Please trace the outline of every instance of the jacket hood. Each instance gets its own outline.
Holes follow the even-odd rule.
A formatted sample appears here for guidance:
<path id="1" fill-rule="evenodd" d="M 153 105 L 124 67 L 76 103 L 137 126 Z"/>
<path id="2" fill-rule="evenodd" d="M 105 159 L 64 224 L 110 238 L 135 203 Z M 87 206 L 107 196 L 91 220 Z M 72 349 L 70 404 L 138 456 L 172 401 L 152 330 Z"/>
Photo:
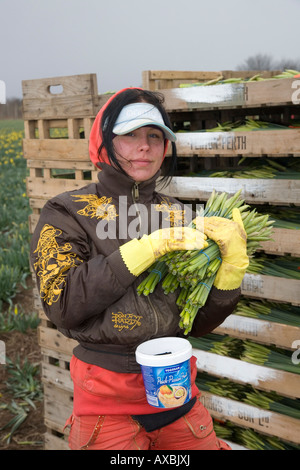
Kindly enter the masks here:
<path id="1" fill-rule="evenodd" d="M 101 122 L 104 111 L 107 107 L 112 101 L 115 97 L 126 90 L 132 89 L 136 89 L 143 90 L 139 87 L 128 87 L 120 90 L 108 99 L 104 106 L 100 109 L 95 119 L 91 129 L 89 141 L 89 153 L 90 159 L 95 166 L 99 168 L 99 163 L 105 163 L 110 164 L 110 162 L 105 148 L 102 148 L 100 155 L 99 152 L 99 148 L 102 142 L 102 137 Z M 169 140 L 166 140 L 165 143 L 164 157 L 165 157 L 168 145 Z"/>

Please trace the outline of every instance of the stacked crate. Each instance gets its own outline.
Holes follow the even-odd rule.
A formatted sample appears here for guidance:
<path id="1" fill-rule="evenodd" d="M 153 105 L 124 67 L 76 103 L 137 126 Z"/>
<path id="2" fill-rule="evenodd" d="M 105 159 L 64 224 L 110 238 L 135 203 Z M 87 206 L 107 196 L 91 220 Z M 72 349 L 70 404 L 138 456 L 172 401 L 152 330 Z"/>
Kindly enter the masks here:
<path id="1" fill-rule="evenodd" d="M 236 156 L 281 155 L 300 156 L 300 129 L 286 130 L 284 142 L 278 131 L 258 131 L 241 135 L 235 134 L 218 136 L 211 132 L 208 140 L 195 131 L 242 114 L 248 109 L 252 116 L 267 108 L 278 117 L 289 113 L 295 105 L 291 101 L 291 81 L 287 79 L 267 82 L 215 86 L 206 88 L 206 98 L 200 88 L 175 88 L 179 81 L 186 82 L 188 75 L 178 77 L 175 72 L 170 72 L 176 82 L 156 82 L 151 88 L 159 88 L 165 97 L 165 103 L 175 129 L 181 130 L 189 122 L 189 132 L 178 132 L 179 172 L 164 192 L 184 201 L 202 202 L 207 200 L 212 190 L 225 191 L 232 194 L 242 187 L 242 197 L 250 204 L 285 204 L 300 205 L 300 186 L 297 180 L 280 181 L 268 180 L 259 181 L 218 178 L 188 178 L 187 172 L 198 167 L 201 161 L 207 168 L 213 165 L 212 160 L 220 163 L 225 168 Z M 79 188 L 97 179 L 97 171 L 90 162 L 88 152 L 88 138 L 93 121 L 98 111 L 111 95 L 98 95 L 95 74 L 23 81 L 23 114 L 25 126 L 25 136 L 23 148 L 29 171 L 27 190 L 32 210 L 29 222 L 31 233 L 35 228 L 42 207 L 48 199 L 64 191 Z M 35 304 L 41 319 L 38 333 L 42 356 L 42 378 L 44 386 L 44 419 L 47 430 L 45 437 L 45 449 L 68 449 L 65 439 L 64 423 L 72 411 L 73 390 L 69 370 L 69 364 L 75 341 L 65 338 L 46 317 L 41 307 L 38 292 L 35 288 Z M 198 360 L 199 372 L 204 371 L 216 376 L 229 378 L 240 383 L 251 383 L 259 390 L 272 390 L 293 398 L 300 398 L 299 375 L 277 371 L 198 350 L 193 350 Z M 251 407 L 203 392 L 203 400 L 215 418 L 225 420 L 294 442 L 299 443 L 299 425 L 298 421 Z M 300 338 L 300 329 L 231 315 L 227 321 L 216 330 L 220 334 L 225 334 L 290 349 L 293 341 Z M 271 299 L 300 305 L 299 281 L 246 274 L 243 284 L 243 293 L 250 297 Z M 266 252 L 280 254 L 287 253 L 300 257 L 300 240 L 295 231 L 276 229 L 273 242 L 269 242 L 264 245 Z M 154 77 L 148 72 L 143 75 L 144 79 Z M 202 73 L 202 79 L 215 78 Z M 200 80 L 199 76 L 192 76 L 193 81 Z M 144 80 L 143 88 L 149 88 Z M 249 72 L 248 77 L 255 73 Z"/>
<path id="2" fill-rule="evenodd" d="M 164 94 L 166 108 L 170 115 L 174 127 L 177 131 L 177 149 L 180 167 L 177 175 L 163 192 L 184 201 L 205 203 L 214 189 L 219 192 L 227 192 L 230 196 L 242 188 L 241 197 L 259 212 L 260 205 L 277 206 L 290 206 L 299 212 L 300 200 L 300 181 L 295 179 L 253 179 L 187 176 L 190 170 L 197 173 L 197 169 L 228 169 L 242 157 L 300 157 L 300 128 L 290 128 L 286 130 L 258 130 L 254 132 L 202 132 L 226 121 L 233 121 L 249 116 L 262 120 L 265 115 L 270 122 L 286 123 L 291 115 L 300 117 L 300 79 L 287 79 L 202 86 L 193 86 L 162 89 L 158 83 L 157 89 Z M 277 392 L 280 396 L 300 399 L 300 376 L 296 374 L 254 364 L 200 350 L 194 349 L 199 373 L 204 372 L 214 377 L 225 378 L 240 384 L 253 386 L 256 390 Z M 251 429 L 266 436 L 275 436 L 282 441 L 295 444 L 300 444 L 300 421 L 296 419 L 203 391 L 201 399 L 216 420 Z M 290 352 L 291 356 L 300 343 L 300 328 L 233 314 L 213 333 L 278 347 Z M 242 285 L 242 294 L 251 299 L 263 299 L 300 306 L 300 280 L 246 273 Z M 274 228 L 273 240 L 262 244 L 264 253 L 280 256 L 287 255 L 300 258 L 300 230 Z"/>
<path id="3" fill-rule="evenodd" d="M 95 116 L 100 108 L 108 100 L 109 95 L 98 95 L 96 74 L 85 74 L 83 75 L 59 77 L 46 79 L 23 81 L 23 113 L 25 132 L 25 138 L 23 142 L 23 152 L 26 159 L 29 173 L 27 180 L 27 192 L 32 210 L 29 220 L 30 232 L 34 230 L 41 210 L 47 200 L 62 192 L 82 187 L 90 182 L 97 180 L 97 171 L 89 160 L 88 147 L 89 134 Z M 73 388 L 69 371 L 69 362 L 76 342 L 63 336 L 47 318 L 43 312 L 37 289 L 35 288 L 35 305 L 41 319 L 38 334 L 42 355 L 41 371 L 44 388 L 44 419 L 47 430 L 45 437 L 45 449 L 67 449 L 63 430 L 65 422 L 72 411 Z"/>
<path id="4" fill-rule="evenodd" d="M 233 71 L 229 70 L 217 71 L 188 71 L 148 70 L 143 72 L 142 75 L 143 88 L 153 91 L 158 90 L 163 90 L 176 88 L 183 83 L 188 83 L 190 84 L 200 82 L 206 82 L 218 79 L 221 77 L 224 79 L 237 78 L 249 78 L 258 74 L 265 78 L 270 78 L 281 71 Z"/>

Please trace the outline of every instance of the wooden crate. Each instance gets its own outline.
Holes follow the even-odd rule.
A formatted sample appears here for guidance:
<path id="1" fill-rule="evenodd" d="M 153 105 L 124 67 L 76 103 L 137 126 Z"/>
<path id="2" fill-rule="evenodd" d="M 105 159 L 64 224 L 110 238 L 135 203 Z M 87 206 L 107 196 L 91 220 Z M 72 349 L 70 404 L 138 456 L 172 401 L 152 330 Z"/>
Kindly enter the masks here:
<path id="1" fill-rule="evenodd" d="M 251 340 L 255 343 L 258 339 L 260 343 L 277 346 L 279 348 L 293 351 L 292 344 L 300 338 L 300 328 L 295 326 L 286 325 L 265 320 L 250 318 L 239 315 L 238 312 L 229 316 L 219 327 L 214 330 L 214 333 L 219 334 L 225 334 L 237 338 L 245 340 Z M 240 312 L 242 315 L 242 308 Z"/>
<path id="2" fill-rule="evenodd" d="M 25 131 L 24 152 L 28 167 L 27 190 L 32 211 L 30 218 L 30 232 L 34 230 L 42 207 L 48 199 L 66 190 L 72 190 L 97 180 L 97 172 L 89 160 L 88 149 L 89 132 L 98 109 L 106 102 L 110 95 L 98 95 L 95 74 L 81 76 L 63 77 L 23 82 Z M 47 429 L 45 437 L 45 449 L 67 449 L 65 422 L 72 409 L 72 384 L 69 371 L 69 364 L 76 341 L 65 338 L 46 317 L 41 307 L 38 293 L 35 288 L 35 307 L 41 319 L 38 336 L 43 358 L 41 367 L 45 396 L 45 422 Z M 214 188 L 232 194 L 242 187 L 242 197 L 250 204 L 287 204 L 300 205 L 300 192 L 297 180 L 239 180 L 223 178 L 188 178 L 183 175 L 174 178 L 170 186 L 164 189 L 165 194 L 174 196 L 181 200 L 206 201 Z M 221 155 L 227 163 L 226 157 L 243 155 L 235 147 L 246 138 L 247 155 L 260 156 L 267 154 L 300 156 L 299 130 L 284 131 L 285 138 L 283 143 L 281 134 L 271 134 L 255 132 L 256 140 L 247 134 L 227 136 L 223 148 L 203 148 L 202 138 L 190 133 L 178 133 L 178 155 L 187 161 Z M 299 376 L 269 369 L 229 358 L 225 358 L 198 350 L 194 350 L 199 372 L 205 371 L 221 377 L 226 376 L 240 383 L 251 383 L 259 390 L 273 390 L 285 396 L 299 397 Z M 299 423 L 281 416 L 270 415 L 266 410 L 255 409 L 204 393 L 202 399 L 217 419 L 228 419 L 237 424 L 292 442 L 299 442 L 298 434 Z M 288 349 L 299 334 L 299 328 L 231 315 L 215 332 Z M 243 294 L 252 298 L 279 300 L 299 305 L 299 281 L 247 274 L 242 285 Z M 299 257 L 300 243 L 297 231 L 276 229 L 274 235 L 274 241 L 265 243 L 262 249 L 266 252 L 280 255 L 288 253 Z M 173 116 L 187 111 L 186 104 L 174 104 L 174 90 L 167 89 L 166 82 L 160 82 L 160 89 L 165 93 L 167 106 L 174 111 Z M 284 87 L 280 89 L 280 96 L 275 95 L 273 87 L 269 87 L 269 104 L 274 108 L 279 104 L 288 105 Z M 256 96 L 266 97 L 266 82 L 252 84 L 257 86 Z M 53 96 L 51 86 L 62 85 L 62 94 Z M 203 107 L 203 120 L 212 118 L 211 109 Z M 150 80 L 176 80 L 165 75 L 154 75 Z M 188 110 L 190 119 L 198 119 L 198 108 Z M 248 102 L 241 106 L 247 107 L 254 95 L 250 87 L 247 92 Z M 257 98 L 251 105 L 258 106 L 264 102 Z M 185 81 L 188 76 L 183 74 L 178 80 Z M 193 80 L 200 80 L 199 76 L 194 76 Z M 233 109 L 234 104 L 226 104 Z"/>
<path id="3" fill-rule="evenodd" d="M 300 306 L 300 280 L 294 279 L 288 279 L 280 277 L 246 273 L 243 280 L 241 288 L 242 288 L 242 294 L 249 297 L 289 303 L 296 306 Z"/>
<path id="4" fill-rule="evenodd" d="M 269 391 L 274 391 L 280 395 L 295 399 L 300 397 L 300 375 L 296 374 L 258 365 L 208 352 L 197 349 L 193 349 L 193 353 L 197 360 L 198 371 L 202 371 L 214 376 L 220 377 L 224 377 L 240 384 L 249 384 L 258 390 Z M 299 441 L 299 434 L 295 438 Z"/>
<path id="5" fill-rule="evenodd" d="M 211 80 L 217 79 L 221 76 L 223 79 L 234 78 L 243 78 L 247 79 L 252 77 L 257 74 L 259 74 L 266 79 L 280 73 L 280 71 L 232 71 L 228 70 L 220 71 L 185 71 L 147 70 L 142 73 L 142 87 L 149 90 L 161 90 L 173 88 L 177 88 L 180 84 L 185 83 L 205 82 Z"/>
<path id="6" fill-rule="evenodd" d="M 32 212 L 29 218 L 30 231 L 33 232 L 42 207 L 48 199 L 64 191 L 79 188 L 97 179 L 97 171 L 88 156 L 88 138 L 94 118 L 100 106 L 108 99 L 107 95 L 100 99 L 98 94 L 96 76 L 92 74 L 25 81 L 22 82 L 23 90 L 23 109 L 25 136 L 23 143 L 23 154 L 26 159 L 29 172 L 27 179 L 27 193 Z M 62 85 L 64 90 L 58 95 L 54 95 L 50 92 L 51 86 Z"/>
<path id="7" fill-rule="evenodd" d="M 206 80 L 216 78 L 216 75 L 199 77 L 185 74 L 176 82 L 176 73 L 171 75 L 148 72 L 146 77 L 150 89 L 158 89 L 164 94 L 166 107 L 174 123 L 188 121 L 193 133 L 185 132 L 178 133 L 178 154 L 182 157 L 204 159 L 208 157 L 259 157 L 299 156 L 300 146 L 299 131 L 289 130 L 284 134 L 274 131 L 269 134 L 265 131 L 257 131 L 253 133 L 196 133 L 198 129 L 214 127 L 216 123 L 248 116 L 270 114 L 277 124 L 288 122 L 290 113 L 299 112 L 292 101 L 294 79 L 273 81 L 219 85 L 202 87 L 178 88 L 179 83 Z M 299 181 L 239 180 L 220 178 L 188 178 L 179 174 L 165 191 L 169 194 L 183 200 L 206 201 L 213 189 L 231 194 L 242 188 L 242 196 L 248 203 L 255 204 L 284 205 L 288 204 L 300 206 Z M 299 421 L 240 403 L 203 392 L 202 399 L 215 419 L 228 420 L 242 427 L 248 427 L 266 435 L 272 435 L 291 442 L 299 443 Z M 291 376 L 227 358 L 223 358 L 196 350 L 199 373 L 203 370 L 224 377 L 227 370 L 237 371 L 230 378 L 238 382 L 241 376 L 245 378 L 245 383 L 252 383 L 256 387 L 258 378 L 262 377 L 259 387 L 296 397 L 300 379 L 295 373 Z M 214 332 L 288 349 L 299 336 L 300 328 L 232 315 Z M 286 279 L 246 274 L 242 287 L 243 294 L 253 298 L 284 301 L 299 305 L 299 282 Z M 270 254 L 299 256 L 299 233 L 295 230 L 274 229 L 273 241 L 263 243 L 263 251 Z M 210 368 L 202 367 L 208 363 Z M 246 371 L 244 376 L 240 373 Z"/>
<path id="8" fill-rule="evenodd" d="M 41 378 L 43 386 L 44 396 L 44 421 L 46 429 L 44 440 L 44 446 L 45 450 L 69 450 L 67 440 L 69 429 L 65 428 L 65 424 L 72 412 L 73 402 L 73 386 L 69 369 L 73 348 L 77 345 L 76 341 L 67 338 L 59 332 L 56 328 L 47 318 L 42 310 L 38 293 L 35 287 L 35 307 L 39 313 L 41 322 L 38 328 L 38 340 L 42 355 L 41 372 Z"/>
<path id="9" fill-rule="evenodd" d="M 264 156 L 273 157 L 300 156 L 300 129 L 285 129 L 283 130 L 262 130 L 243 132 L 181 132 L 177 134 L 177 139 L 176 144 L 178 155 L 182 156 L 215 157 L 255 157 Z"/>
<path id="10" fill-rule="evenodd" d="M 221 168 L 225 169 L 230 157 L 283 157 L 300 155 L 300 134 L 298 129 L 284 130 L 282 134 L 277 131 L 235 132 L 220 133 L 196 131 L 216 126 L 217 121 L 234 120 L 250 115 L 270 114 L 275 117 L 275 123 L 283 123 L 276 114 L 284 116 L 287 122 L 291 113 L 299 114 L 299 105 L 292 100 L 294 79 L 251 83 L 159 90 L 164 94 L 166 106 L 174 122 L 189 121 L 191 132 L 179 131 L 177 148 L 179 156 L 204 160 L 210 157 L 227 161 Z M 183 200 L 206 201 L 213 190 L 224 191 L 232 195 L 242 188 L 242 197 L 252 205 L 300 205 L 300 185 L 298 180 L 238 179 L 228 178 L 191 177 L 177 175 L 165 191 L 169 195 Z M 258 390 L 273 391 L 283 396 L 299 399 L 299 375 L 274 370 L 194 349 L 199 373 L 206 372 L 221 378 L 226 377 L 238 383 L 250 384 Z M 202 399 L 214 418 L 254 430 L 262 434 L 275 436 L 282 440 L 299 444 L 299 420 L 294 419 L 211 394 L 202 391 Z M 299 339 L 300 328 L 245 317 L 238 315 L 231 315 L 213 333 L 227 335 L 244 340 L 248 340 L 292 351 L 294 343 Z M 242 285 L 242 292 L 244 296 L 257 299 L 264 299 L 300 305 L 300 281 L 246 273 Z M 273 240 L 262 244 L 264 252 L 277 255 L 289 254 L 299 257 L 299 246 L 300 238 L 298 230 L 275 229 Z"/>
<path id="11" fill-rule="evenodd" d="M 197 367 L 199 372 L 204 372 L 216 377 L 222 378 L 226 378 L 234 382 L 244 385 L 252 385 L 255 389 L 268 392 L 272 391 L 284 396 L 294 399 L 299 399 L 300 383 L 300 375 L 254 364 L 208 352 L 193 349 L 193 353 L 197 360 Z M 300 420 L 274 412 L 253 406 L 231 399 L 213 394 L 206 391 L 201 391 L 201 399 L 203 403 L 208 409 L 213 417 L 219 420 L 228 421 L 238 426 L 252 429 L 266 435 L 275 436 L 284 441 L 299 444 L 299 432 Z"/>
<path id="12" fill-rule="evenodd" d="M 211 416 L 218 420 L 225 421 L 229 419 L 231 423 L 243 428 L 249 428 L 262 434 L 268 436 L 275 436 L 284 441 L 290 442 L 295 444 L 299 443 L 298 438 L 300 431 L 300 421 L 294 418 L 282 415 L 278 413 L 262 409 L 224 397 L 218 396 L 202 390 L 201 397 L 201 401 L 210 412 Z"/>
<path id="13" fill-rule="evenodd" d="M 266 242 L 262 242 L 261 244 L 264 252 L 268 254 L 281 255 L 290 255 L 294 257 L 300 257 L 300 237 L 299 230 L 295 230 L 279 228 L 273 228 L 272 240 Z"/>
<path id="14" fill-rule="evenodd" d="M 23 100 L 23 116 L 24 120 L 50 119 L 53 118 L 81 118 L 84 116 L 95 116 L 97 111 L 98 103 L 95 98 L 98 94 L 96 74 L 85 74 L 81 75 L 70 76 L 31 80 L 22 81 Z M 59 94 L 54 90 L 61 87 Z"/>
<path id="15" fill-rule="evenodd" d="M 166 110 L 170 113 L 184 111 L 210 110 L 217 109 L 256 108 L 282 106 L 291 106 L 296 103 L 295 95 L 295 87 L 296 79 L 291 78 L 287 79 L 278 79 L 255 82 L 233 83 L 204 86 L 196 86 L 185 88 L 175 88 L 160 90 L 164 94 Z"/>
<path id="16" fill-rule="evenodd" d="M 45 450 L 69 450 L 68 444 L 67 442 L 68 430 L 64 429 L 65 423 L 72 412 L 72 393 L 64 389 L 57 386 L 57 384 L 51 384 L 45 381 L 44 382 L 44 420 L 46 428 L 45 439 Z"/>
<path id="17" fill-rule="evenodd" d="M 231 195 L 235 194 L 238 190 L 242 189 L 241 196 L 247 203 L 256 205 L 259 204 L 282 205 L 293 204 L 299 207 L 300 203 L 300 184 L 299 180 L 282 180 L 268 179 L 219 178 L 199 177 L 189 177 L 179 176 L 173 178 L 169 186 L 164 189 L 165 194 L 185 200 L 189 200 L 194 199 L 200 201 L 204 201 L 208 200 L 209 196 L 214 189 L 219 192 L 226 192 Z"/>

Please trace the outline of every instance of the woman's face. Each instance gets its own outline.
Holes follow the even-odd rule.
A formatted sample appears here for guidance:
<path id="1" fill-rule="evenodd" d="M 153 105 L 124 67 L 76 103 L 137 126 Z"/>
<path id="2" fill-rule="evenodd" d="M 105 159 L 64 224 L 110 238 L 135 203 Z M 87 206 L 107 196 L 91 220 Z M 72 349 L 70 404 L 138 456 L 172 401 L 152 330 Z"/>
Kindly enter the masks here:
<path id="1" fill-rule="evenodd" d="M 154 176 L 161 166 L 163 160 L 164 150 L 164 133 L 159 129 L 154 127 L 146 126 L 137 129 L 127 134 L 121 136 L 117 135 L 113 140 L 116 157 L 124 170 L 129 176 L 137 182 L 145 181 Z"/>

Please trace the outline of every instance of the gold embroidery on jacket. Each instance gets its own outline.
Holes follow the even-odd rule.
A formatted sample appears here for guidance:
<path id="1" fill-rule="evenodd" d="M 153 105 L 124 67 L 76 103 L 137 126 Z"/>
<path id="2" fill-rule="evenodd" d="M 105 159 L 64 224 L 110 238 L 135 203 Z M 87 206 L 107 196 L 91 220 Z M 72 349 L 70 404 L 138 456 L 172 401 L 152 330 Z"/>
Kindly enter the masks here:
<path id="1" fill-rule="evenodd" d="M 160 204 L 156 204 L 155 206 L 155 210 L 160 211 L 167 214 L 166 218 L 164 219 L 170 221 L 171 228 L 172 227 L 180 226 L 184 225 L 184 218 L 185 210 L 182 210 L 180 205 L 178 204 L 172 203 L 167 199 L 169 198 L 164 198 Z"/>
<path id="2" fill-rule="evenodd" d="M 116 211 L 116 206 L 110 203 L 113 198 L 108 198 L 104 196 L 100 198 L 95 195 L 91 194 L 89 195 L 72 195 L 72 197 L 76 197 L 78 199 L 74 202 L 87 202 L 86 206 L 82 209 L 77 212 L 80 216 L 81 215 L 92 218 L 111 220 L 115 220 L 118 215 Z"/>
<path id="3" fill-rule="evenodd" d="M 78 262 L 83 262 L 76 254 L 72 252 L 72 245 L 67 242 L 60 246 L 59 246 L 55 238 L 63 234 L 61 230 L 57 229 L 50 225 L 47 224 L 42 228 L 36 250 L 33 252 L 37 254 L 38 261 L 34 265 L 37 275 L 40 279 L 40 296 L 48 305 L 52 305 L 52 303 L 57 302 L 66 283 L 67 271 L 73 267 L 78 266 Z"/>
<path id="4" fill-rule="evenodd" d="M 141 321 L 142 316 L 137 315 L 130 313 L 124 314 L 124 313 L 119 311 L 119 312 L 114 313 L 113 311 L 112 314 L 112 321 L 114 324 L 114 328 L 118 329 L 118 331 L 122 331 L 123 329 L 132 330 L 136 327 L 141 326 Z"/>

